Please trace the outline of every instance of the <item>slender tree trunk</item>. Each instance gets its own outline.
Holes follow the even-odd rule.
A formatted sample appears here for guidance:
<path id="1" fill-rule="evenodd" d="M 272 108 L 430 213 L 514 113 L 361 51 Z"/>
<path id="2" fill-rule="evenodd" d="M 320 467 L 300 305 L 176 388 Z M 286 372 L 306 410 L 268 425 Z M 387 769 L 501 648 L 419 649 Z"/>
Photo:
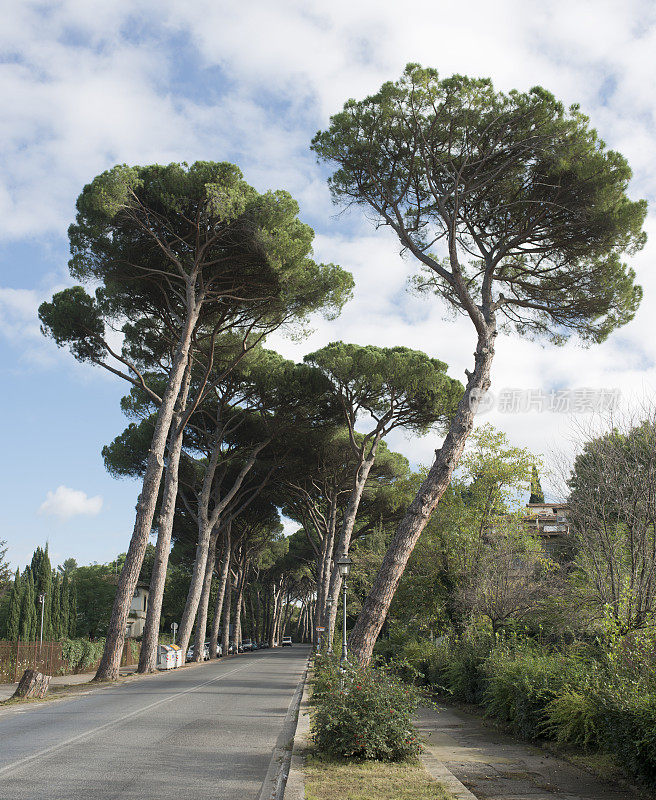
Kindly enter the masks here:
<path id="1" fill-rule="evenodd" d="M 218 535 L 218 531 L 215 530 L 212 534 L 209 547 L 203 586 L 198 608 L 196 619 L 196 623 L 194 653 L 194 661 L 199 662 L 203 660 L 204 656 L 204 645 L 206 636 L 208 612 L 212 581 L 216 560 L 216 547 Z"/>
<path id="2" fill-rule="evenodd" d="M 234 633 L 234 639 L 237 649 L 241 641 L 241 616 L 245 584 L 247 569 L 247 558 L 244 551 L 240 563 L 237 587 L 237 592 L 235 600 L 234 617 L 233 629 Z"/>
<path id="3" fill-rule="evenodd" d="M 337 543 L 334 549 L 336 557 L 335 561 L 343 556 L 347 556 L 358 511 L 364 489 L 375 460 L 379 439 L 376 439 L 371 448 L 368 456 L 363 461 L 357 471 L 354 481 L 354 485 L 349 498 Z M 330 576 L 330 583 L 327 593 L 326 614 L 322 624 L 326 629 L 324 633 L 324 641 L 326 645 L 333 642 L 337 613 L 337 609 L 342 583 L 342 579 L 337 566 L 335 565 Z"/>
<path id="4" fill-rule="evenodd" d="M 273 648 L 275 641 L 275 623 L 277 616 L 279 590 L 276 589 L 275 582 L 272 585 L 272 594 L 269 621 L 269 646 Z"/>
<path id="5" fill-rule="evenodd" d="M 199 531 L 191 582 L 183 615 L 181 620 L 179 634 L 179 645 L 186 651 L 195 619 L 202 590 L 211 532 L 213 528 L 219 524 L 220 515 L 239 490 L 248 473 L 252 468 L 260 451 L 265 447 L 268 442 L 264 442 L 253 449 L 248 459 L 240 471 L 231 488 L 216 504 L 210 515 L 208 509 L 212 481 L 219 453 L 218 448 L 220 443 L 217 443 L 217 449 L 212 455 L 211 460 L 214 466 L 209 468 L 210 474 L 206 476 L 205 483 L 199 501 L 199 507 L 198 521 Z"/>
<path id="6" fill-rule="evenodd" d="M 222 647 L 224 656 L 228 656 L 230 641 L 230 622 L 231 610 L 232 588 L 232 573 L 229 567 L 226 582 L 226 592 L 222 612 L 222 619 L 221 623 L 222 629 Z"/>
<path id="7" fill-rule="evenodd" d="M 186 406 L 191 375 L 190 361 L 188 361 L 169 436 L 168 459 L 165 475 L 165 481 L 161 506 L 155 557 L 151 577 L 147 612 L 142 639 L 138 669 L 138 673 L 148 673 L 156 671 L 162 605 L 167 572 L 178 489 L 179 465 L 182 449 L 184 429 L 181 425 L 182 416 Z"/>
<path id="8" fill-rule="evenodd" d="M 176 404 L 188 359 L 192 336 L 200 309 L 200 303 L 189 304 L 184 327 L 176 349 L 168 382 L 157 416 L 141 490 L 137 503 L 136 519 L 125 562 L 119 579 L 102 658 L 94 680 L 117 680 L 125 637 L 126 624 L 152 526 L 164 464 L 164 454 Z"/>
<path id="9" fill-rule="evenodd" d="M 228 523 L 224 535 L 223 555 L 222 560 L 212 626 L 210 638 L 210 658 L 216 658 L 219 632 L 223 606 L 230 567 L 231 555 L 231 535 L 230 524 Z M 224 650 L 223 655 L 227 655 L 227 650 Z"/>
<path id="10" fill-rule="evenodd" d="M 475 369 L 469 376 L 467 386 L 441 448 L 436 451 L 436 458 L 428 474 L 398 527 L 394 537 L 388 548 L 371 590 L 363 605 L 349 639 L 349 650 L 360 663 L 367 663 L 371 658 L 373 648 L 409 558 L 423 529 L 448 486 L 474 424 L 474 418 L 480 395 L 489 389 L 490 382 L 490 369 L 493 357 L 494 331 L 489 329 L 484 336 L 480 334 L 475 355 Z"/>

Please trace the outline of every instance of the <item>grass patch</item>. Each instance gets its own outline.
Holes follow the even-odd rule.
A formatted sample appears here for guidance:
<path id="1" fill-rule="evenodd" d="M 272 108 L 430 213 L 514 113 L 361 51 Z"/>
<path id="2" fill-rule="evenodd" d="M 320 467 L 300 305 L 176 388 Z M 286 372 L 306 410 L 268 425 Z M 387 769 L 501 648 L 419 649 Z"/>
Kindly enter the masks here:
<path id="1" fill-rule="evenodd" d="M 344 760 L 335 760 L 308 754 L 305 764 L 305 788 L 307 800 L 452 800 L 453 796 L 432 779 L 419 762 L 399 762 L 393 763 L 374 761 L 355 762 Z"/>

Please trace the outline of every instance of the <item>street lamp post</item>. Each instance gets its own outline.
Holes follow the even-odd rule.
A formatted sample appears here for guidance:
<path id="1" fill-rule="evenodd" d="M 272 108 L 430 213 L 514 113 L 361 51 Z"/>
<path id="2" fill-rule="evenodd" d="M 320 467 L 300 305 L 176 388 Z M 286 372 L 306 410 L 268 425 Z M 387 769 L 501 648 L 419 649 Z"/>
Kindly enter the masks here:
<path id="1" fill-rule="evenodd" d="M 45 596 L 44 594 L 39 594 L 38 599 L 41 606 L 41 610 L 40 633 L 40 640 L 39 655 L 41 654 L 43 637 L 44 610 L 44 606 Z"/>
<path id="2" fill-rule="evenodd" d="M 326 633 L 328 638 L 327 643 L 328 644 L 327 653 L 329 655 L 333 655 L 332 640 L 330 624 L 330 621 L 332 617 L 332 610 L 333 598 L 328 596 L 326 603 L 326 615 L 327 619 L 326 624 Z"/>
<path id="3" fill-rule="evenodd" d="M 342 652 L 340 660 L 340 669 L 345 670 L 348 660 L 348 655 L 347 632 L 346 628 L 347 620 L 347 584 L 346 579 L 349 573 L 352 561 L 345 553 L 336 561 L 343 584 L 343 625 Z"/>

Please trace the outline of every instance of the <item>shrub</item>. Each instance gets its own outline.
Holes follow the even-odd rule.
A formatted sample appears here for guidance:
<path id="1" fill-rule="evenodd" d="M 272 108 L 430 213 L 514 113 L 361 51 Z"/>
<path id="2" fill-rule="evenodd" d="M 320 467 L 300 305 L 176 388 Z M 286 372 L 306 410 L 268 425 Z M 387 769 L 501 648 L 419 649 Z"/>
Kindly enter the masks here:
<path id="1" fill-rule="evenodd" d="M 313 739 L 320 753 L 333 757 L 398 761 L 415 756 L 422 750 L 419 738 L 411 723 L 411 716 L 417 707 L 420 695 L 415 688 L 406 684 L 388 668 L 362 667 L 349 667 L 342 684 L 336 661 L 325 657 L 315 663 L 312 701 L 314 708 L 312 723 Z"/>
<path id="2" fill-rule="evenodd" d="M 87 639 L 64 639 L 62 642 L 62 658 L 68 665 L 62 669 L 62 674 L 82 672 L 96 664 L 102 656 L 105 644 L 105 640 L 101 639 L 94 641 Z"/>

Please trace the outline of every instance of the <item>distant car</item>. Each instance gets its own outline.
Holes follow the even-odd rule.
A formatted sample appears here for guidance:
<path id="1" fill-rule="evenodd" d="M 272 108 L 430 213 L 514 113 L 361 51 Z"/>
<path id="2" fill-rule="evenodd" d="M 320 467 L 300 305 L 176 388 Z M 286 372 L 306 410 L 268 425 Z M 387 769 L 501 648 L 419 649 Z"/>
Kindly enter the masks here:
<path id="1" fill-rule="evenodd" d="M 252 651 L 253 647 L 253 644 L 251 639 L 247 639 L 242 641 L 241 646 L 243 652 L 248 652 Z"/>
<path id="2" fill-rule="evenodd" d="M 282 647 L 292 647 L 293 643 L 292 642 L 292 637 L 290 636 L 283 636 L 281 644 Z"/>

